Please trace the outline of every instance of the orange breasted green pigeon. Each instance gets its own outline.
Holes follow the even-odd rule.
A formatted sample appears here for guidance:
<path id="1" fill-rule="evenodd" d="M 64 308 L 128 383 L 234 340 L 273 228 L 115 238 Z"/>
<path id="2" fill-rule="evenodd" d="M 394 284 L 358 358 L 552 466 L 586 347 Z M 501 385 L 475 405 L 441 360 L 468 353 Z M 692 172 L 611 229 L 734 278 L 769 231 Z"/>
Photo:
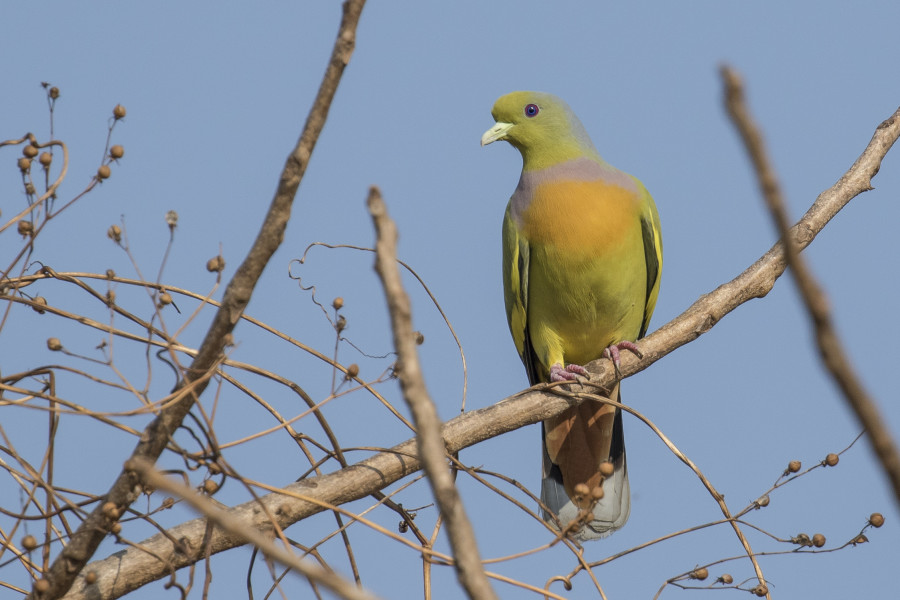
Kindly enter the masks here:
<path id="1" fill-rule="evenodd" d="M 502 139 L 520 151 L 524 163 L 519 182 L 509 201 L 503 222 L 503 282 L 507 318 L 514 342 L 531 383 L 572 380 L 587 373 L 581 365 L 605 356 L 618 367 L 620 349 L 638 352 L 634 342 L 645 335 L 658 295 L 662 262 L 662 247 L 659 217 L 653 199 L 639 180 L 607 164 L 599 155 L 579 119 L 564 101 L 550 94 L 519 91 L 498 98 L 491 113 L 497 123 L 482 136 L 482 146 Z M 590 399 L 543 422 L 543 475 L 541 496 L 545 519 L 554 524 L 554 516 L 578 541 L 601 538 L 622 527 L 631 513 L 621 410 Z M 619 385 L 610 397 L 619 400 Z"/>

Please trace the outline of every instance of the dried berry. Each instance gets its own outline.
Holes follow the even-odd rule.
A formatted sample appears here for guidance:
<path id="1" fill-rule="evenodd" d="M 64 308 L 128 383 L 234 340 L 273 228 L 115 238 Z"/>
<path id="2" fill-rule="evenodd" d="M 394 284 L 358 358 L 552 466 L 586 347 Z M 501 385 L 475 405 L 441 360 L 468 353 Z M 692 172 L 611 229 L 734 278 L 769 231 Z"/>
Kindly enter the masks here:
<path id="1" fill-rule="evenodd" d="M 107 165 L 102 165 L 98 168 L 97 175 L 98 179 L 103 180 L 109 178 L 111 174 L 111 168 Z"/>
<path id="2" fill-rule="evenodd" d="M 801 468 L 801 462 L 798 460 L 791 460 L 788 466 L 787 472 L 794 473 L 798 472 Z"/>
<path id="3" fill-rule="evenodd" d="M 63 349 L 60 339 L 53 337 L 47 339 L 47 346 L 49 350 L 54 351 L 59 351 Z"/>
<path id="4" fill-rule="evenodd" d="M 35 158 L 38 154 L 38 149 L 34 146 L 29 144 L 23 147 L 22 153 L 24 157 L 31 159 Z"/>
<path id="5" fill-rule="evenodd" d="M 335 310 L 339 310 L 343 307 L 344 303 L 344 301 L 342 297 L 337 297 L 333 300 L 332 305 Z"/>
<path id="6" fill-rule="evenodd" d="M 38 547 L 38 543 L 36 538 L 32 535 L 28 534 L 23 537 L 21 543 L 22 547 L 27 551 L 32 551 Z"/>
<path id="7" fill-rule="evenodd" d="M 34 233 L 34 227 L 31 221 L 24 220 L 20 220 L 17 224 L 17 230 L 20 235 L 25 236 L 32 236 Z"/>
<path id="8" fill-rule="evenodd" d="M 117 243 L 121 242 L 121 228 L 117 225 L 114 224 L 108 228 L 107 233 L 108 238 L 112 240 Z"/>
<path id="9" fill-rule="evenodd" d="M 689 574 L 690 579 L 702 580 L 700 581 L 705 580 L 708 576 L 708 570 L 703 567 L 696 569 Z"/>
<path id="10" fill-rule="evenodd" d="M 39 161 L 42 166 L 47 167 L 51 164 L 52 160 L 52 155 L 48 152 L 42 152 L 39 158 Z"/>
<path id="11" fill-rule="evenodd" d="M 869 522 L 873 527 L 878 528 L 883 525 L 885 520 L 882 514 L 877 512 L 871 514 L 869 518 Z"/>
<path id="12" fill-rule="evenodd" d="M 832 466 L 832 467 L 837 465 L 839 461 L 839 456 L 834 453 L 830 453 L 825 457 L 824 463 L 828 466 Z"/>
<path id="13" fill-rule="evenodd" d="M 113 110 L 113 115 L 116 120 L 123 119 L 126 115 L 126 111 L 125 107 L 118 103 Z"/>
<path id="14" fill-rule="evenodd" d="M 119 145 L 113 145 L 110 149 L 109 153 L 111 158 L 116 159 L 121 159 L 124 155 L 124 150 L 123 146 Z"/>
<path id="15" fill-rule="evenodd" d="M 225 262 L 223 257 L 220 255 L 215 257 L 208 260 L 206 267 L 209 272 L 220 272 L 224 270 Z"/>
<path id="16" fill-rule="evenodd" d="M 812 539 L 812 543 L 816 548 L 820 548 L 824 546 L 826 542 L 826 539 L 824 535 L 820 533 L 815 533 Z"/>

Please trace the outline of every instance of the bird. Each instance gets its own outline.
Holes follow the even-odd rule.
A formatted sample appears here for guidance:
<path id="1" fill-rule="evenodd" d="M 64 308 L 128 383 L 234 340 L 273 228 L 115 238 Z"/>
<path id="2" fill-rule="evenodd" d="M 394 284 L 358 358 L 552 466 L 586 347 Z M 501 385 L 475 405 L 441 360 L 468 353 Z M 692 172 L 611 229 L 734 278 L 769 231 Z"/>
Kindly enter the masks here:
<path id="1" fill-rule="evenodd" d="M 491 108 L 495 124 L 482 135 L 481 146 L 504 140 L 520 151 L 523 163 L 519 182 L 508 202 L 502 225 L 502 269 L 505 306 L 509 329 L 531 384 L 572 381 L 589 375 L 582 365 L 605 356 L 612 361 L 618 375 L 621 352 L 629 351 L 641 356 L 635 342 L 646 334 L 659 292 L 663 253 L 660 223 L 654 199 L 639 180 L 602 160 L 580 120 L 563 100 L 546 92 L 516 91 L 500 97 Z M 586 400 L 542 422 L 542 511 L 544 520 L 578 542 L 603 538 L 622 527 L 630 516 L 630 497 L 621 409 L 595 400 Z M 618 381 L 610 393 L 610 399 L 621 401 Z"/>

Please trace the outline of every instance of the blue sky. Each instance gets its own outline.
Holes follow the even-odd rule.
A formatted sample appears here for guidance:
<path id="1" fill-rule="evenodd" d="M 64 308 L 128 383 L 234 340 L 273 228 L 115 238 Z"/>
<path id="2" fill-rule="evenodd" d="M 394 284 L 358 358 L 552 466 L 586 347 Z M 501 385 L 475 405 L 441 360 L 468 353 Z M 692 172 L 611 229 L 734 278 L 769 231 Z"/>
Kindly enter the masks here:
<path id="1" fill-rule="evenodd" d="M 674 318 L 699 296 L 740 273 L 776 240 L 742 149 L 722 109 L 718 66 L 725 61 L 741 72 L 795 218 L 851 165 L 880 123 L 900 105 L 900 80 L 894 75 L 896 2 L 844 3 L 560 3 L 463 1 L 451 3 L 372 3 L 363 11 L 357 45 L 298 196 L 284 243 L 267 270 L 247 312 L 324 353 L 333 352 L 333 333 L 320 311 L 288 275 L 288 265 L 312 241 L 370 246 L 374 237 L 364 203 L 368 185 L 378 184 L 401 233 L 400 257 L 412 265 L 441 303 L 462 343 L 468 363 L 468 409 L 485 407 L 528 385 L 505 325 L 500 278 L 500 219 L 521 167 L 518 153 L 502 144 L 479 148 L 496 97 L 519 88 L 557 93 L 579 114 L 604 159 L 640 178 L 656 199 L 663 227 L 666 264 L 652 330 Z M 293 147 L 322 76 L 340 16 L 339 2 L 78 4 L 59 1 L 5 5 L 0 136 L 7 140 L 31 130 L 46 140 L 48 116 L 40 81 L 60 87 L 54 133 L 69 144 L 71 163 L 61 196 L 72 197 L 88 183 L 102 155 L 108 117 L 117 102 L 129 110 L 113 137 L 127 152 L 110 179 L 49 227 L 35 256 L 58 270 L 135 275 L 130 259 L 105 237 L 108 226 L 124 221 L 135 259 L 146 277 L 155 279 L 167 239 L 166 210 L 179 211 L 179 230 L 162 280 L 205 294 L 213 284 L 203 265 L 222 248 L 230 277 L 257 232 L 287 153 Z M 765 491 L 792 458 L 809 466 L 851 443 L 860 429 L 818 364 L 807 322 L 790 280 L 784 277 L 767 297 L 742 306 L 707 334 L 624 383 L 623 399 L 654 421 L 706 473 L 736 511 Z M 855 535 L 872 511 L 884 512 L 888 523 L 868 535 L 872 543 L 826 555 L 767 557 L 762 565 L 776 597 L 886 597 L 893 588 L 899 513 L 864 439 L 834 469 L 818 470 L 776 492 L 753 522 L 780 537 L 822 531 L 832 546 Z M 894 149 L 868 191 L 843 210 L 805 253 L 825 288 L 849 353 L 896 435 L 900 430 L 894 372 L 900 323 L 891 307 L 900 290 L 893 224 L 900 220 L 900 162 Z M 585 546 L 586 558 L 594 561 L 665 534 L 720 518 L 718 508 L 693 475 L 638 421 L 625 419 L 634 508 L 628 526 L 608 539 Z M 367 253 L 316 248 L 298 271 L 325 304 L 342 295 L 350 339 L 371 356 L 391 351 L 382 296 Z M 654 546 L 594 571 L 610 598 L 650 598 L 667 578 L 701 564 L 742 553 L 731 531 L 721 526 Z M 104 491 L 134 441 L 71 418 L 60 432 L 58 472 L 72 486 Z M 444 419 L 459 414 L 463 378 L 457 349 L 425 293 L 408 276 L 428 386 Z M 93 357 L 101 335 L 21 310 L 0 334 L 0 368 L 4 374 L 63 359 L 45 352 L 46 337 L 58 335 L 68 348 Z M 547 532 L 463 476 L 459 485 L 486 558 L 518 552 L 548 542 Z M 365 585 L 385 597 L 414 597 L 422 589 L 416 556 L 357 526 L 351 532 Z M 233 356 L 295 380 L 319 400 L 328 394 L 332 373 L 321 363 L 243 324 Z M 539 480 L 539 428 L 532 426 L 462 452 L 465 463 L 505 473 L 536 491 Z M 344 446 L 391 446 L 409 435 L 368 398 L 356 392 L 327 407 Z M 272 435 L 235 450 L 229 458 L 244 474 L 278 486 L 291 481 L 308 466 L 293 445 Z M 248 397 L 226 388 L 219 399 L 217 428 L 221 440 L 238 439 L 273 423 Z M 571 554 L 556 549 L 490 568 L 538 586 L 575 565 Z M 244 584 L 248 552 L 215 556 L 214 597 Z M 13 150 L 1 150 L 2 214 L 12 215 L 24 206 Z M 4 407 L 0 422 L 16 444 L 28 450 L 30 426 L 46 419 Z M 286 415 L 298 413 L 297 400 L 282 388 L 247 379 Z M 375 378 L 390 360 L 365 358 L 343 344 L 340 360 L 360 363 L 363 377 Z M 50 301 L 109 316 L 59 285 L 42 291 Z M 288 531 L 307 544 L 334 524 L 327 515 Z M 462 597 L 450 569 L 436 570 L 436 598 Z M 142 381 L 141 351 L 120 348 L 129 377 Z M 429 503 L 428 488 L 419 483 L 398 498 L 406 507 Z M 752 574 L 745 560 L 710 570 L 714 577 L 727 570 L 738 582 Z M 144 294 L 119 290 L 141 315 L 153 310 Z M 210 319 L 206 312 L 184 334 L 195 345 Z M 754 533 L 750 539 L 757 551 L 788 549 Z M 160 397 L 171 383 L 165 366 L 154 366 Z M 225 503 L 243 499 L 237 485 L 229 485 L 218 498 Z M 590 583 L 582 574 L 570 598 L 588 597 Z M 165 597 L 160 583 L 134 594 L 135 598 Z M 335 568 L 347 569 L 338 545 L 327 546 Z M 519 590 L 497 583 L 501 598 L 523 597 Z M 19 244 L 8 235 L 0 239 L 3 256 Z M 122 400 L 101 395 L 94 400 L 108 409 Z M 385 511 L 376 520 L 393 528 L 397 516 Z M 427 530 L 435 511 L 426 508 L 420 516 Z M 402 405 L 392 383 L 381 389 Z M 31 459 L 40 463 L 40 438 Z M 190 515 L 172 512 L 172 524 Z"/>

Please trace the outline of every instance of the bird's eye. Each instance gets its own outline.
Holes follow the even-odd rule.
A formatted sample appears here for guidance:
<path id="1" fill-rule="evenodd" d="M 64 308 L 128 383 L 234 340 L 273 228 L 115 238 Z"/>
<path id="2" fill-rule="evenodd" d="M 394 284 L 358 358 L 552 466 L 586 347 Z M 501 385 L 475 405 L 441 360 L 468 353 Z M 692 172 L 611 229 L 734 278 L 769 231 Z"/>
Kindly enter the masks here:
<path id="1" fill-rule="evenodd" d="M 524 109 L 525 115 L 530 118 L 535 117 L 540 112 L 540 108 L 535 104 L 528 104 Z"/>

